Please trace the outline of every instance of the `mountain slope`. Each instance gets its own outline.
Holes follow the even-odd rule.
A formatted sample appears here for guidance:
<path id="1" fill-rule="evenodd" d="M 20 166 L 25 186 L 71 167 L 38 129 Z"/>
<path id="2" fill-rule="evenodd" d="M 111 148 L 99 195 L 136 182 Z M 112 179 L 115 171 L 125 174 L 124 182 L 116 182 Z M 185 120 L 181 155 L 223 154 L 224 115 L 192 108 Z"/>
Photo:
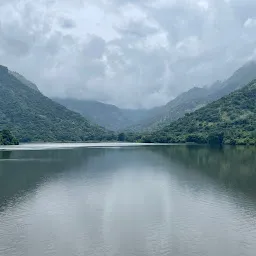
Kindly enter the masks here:
<path id="1" fill-rule="evenodd" d="M 173 100 L 168 103 L 164 106 L 152 109 L 150 111 L 149 117 L 145 120 L 133 127 L 131 127 L 131 130 L 148 130 L 148 131 L 157 129 L 165 125 L 170 122 L 174 121 L 185 115 L 187 113 L 192 112 L 204 106 L 208 103 L 208 90 L 205 88 L 201 88 L 195 87 L 186 92 L 183 93 Z"/>
<path id="2" fill-rule="evenodd" d="M 152 110 L 150 117 L 142 122 L 138 125 L 131 128 L 134 130 L 151 130 L 158 129 L 164 126 L 169 123 L 174 121 L 182 117 L 186 114 L 194 111 L 210 103 L 223 97 L 236 90 L 241 88 L 248 83 L 254 79 L 256 79 L 256 63 L 252 61 L 247 63 L 236 71 L 230 78 L 223 82 L 218 81 L 210 87 L 198 88 L 197 87 L 193 88 L 188 91 L 183 93 L 179 96 L 165 105 L 166 106 L 161 107 L 156 110 Z"/>
<path id="3" fill-rule="evenodd" d="M 57 102 L 71 110 L 79 113 L 90 121 L 94 123 L 104 127 L 110 130 L 117 131 L 123 129 L 136 123 L 140 121 L 146 117 L 148 110 L 131 110 L 121 109 L 113 105 L 102 103 L 97 101 L 81 100 L 66 98 L 67 99 L 54 98 L 53 100 Z"/>
<path id="4" fill-rule="evenodd" d="M 6 129 L 11 130 L 15 137 L 17 137 L 21 142 L 28 141 L 76 141 L 99 140 L 111 139 L 114 135 L 108 132 L 104 129 L 95 125 L 93 125 L 79 114 L 71 111 L 46 97 L 36 90 L 28 87 L 10 73 L 6 67 L 0 66 L 0 130 Z"/>
<path id="5" fill-rule="evenodd" d="M 222 140 L 226 144 L 251 144 L 256 145 L 256 79 L 243 88 L 236 91 L 192 113 L 188 114 L 184 117 L 157 131 L 146 135 L 141 139 L 145 142 L 193 142 L 200 143 L 221 144 Z"/>
<path id="6" fill-rule="evenodd" d="M 23 76 L 16 72 L 10 71 L 8 72 L 15 77 L 22 83 L 26 85 L 32 89 L 37 90 L 35 91 L 39 91 L 39 90 L 35 84 L 28 80 Z"/>

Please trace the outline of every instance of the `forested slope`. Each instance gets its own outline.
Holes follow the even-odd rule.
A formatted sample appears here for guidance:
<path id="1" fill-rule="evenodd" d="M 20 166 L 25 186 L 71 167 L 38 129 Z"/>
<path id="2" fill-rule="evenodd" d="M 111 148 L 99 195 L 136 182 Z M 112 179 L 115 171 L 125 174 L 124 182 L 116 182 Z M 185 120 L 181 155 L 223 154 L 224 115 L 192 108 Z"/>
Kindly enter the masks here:
<path id="1" fill-rule="evenodd" d="M 96 125 L 91 124 L 91 123 L 79 114 L 69 110 L 63 106 L 53 101 L 42 94 L 38 91 L 29 87 L 10 73 L 6 67 L 0 66 L 0 130 L 8 129 L 21 141 L 78 141 L 101 140 L 109 140 L 114 138 L 114 134 Z"/>
<path id="2" fill-rule="evenodd" d="M 201 143 L 220 144 L 224 143 L 227 144 L 249 144 L 256 145 L 256 79 L 246 86 L 194 112 L 186 115 L 182 118 L 168 125 L 161 129 L 151 133 L 146 134 L 142 137 L 142 141 L 147 142 L 166 142 L 170 143 L 189 142 Z"/>

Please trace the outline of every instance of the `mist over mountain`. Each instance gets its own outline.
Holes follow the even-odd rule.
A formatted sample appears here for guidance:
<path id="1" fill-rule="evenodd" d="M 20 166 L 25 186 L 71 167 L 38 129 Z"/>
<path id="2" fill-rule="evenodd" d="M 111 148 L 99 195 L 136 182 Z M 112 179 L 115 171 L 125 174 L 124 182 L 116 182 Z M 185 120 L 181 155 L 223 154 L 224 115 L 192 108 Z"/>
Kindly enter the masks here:
<path id="1" fill-rule="evenodd" d="M 129 126 L 136 124 L 140 122 L 149 116 L 150 111 L 144 110 L 137 110 L 121 109 L 113 105 L 103 103 L 95 101 L 84 100 L 80 100 L 67 98 L 65 99 L 53 98 L 53 100 L 57 102 L 71 110 L 81 114 L 93 123 L 97 124 L 106 128 L 110 130 L 117 131 L 125 129 Z"/>
<path id="2" fill-rule="evenodd" d="M 186 120 L 188 114 L 198 110 L 206 106 L 212 102 L 224 97 L 244 87 L 248 82 L 256 78 L 256 62 L 249 62 L 240 68 L 230 77 L 223 81 L 217 81 L 212 85 L 201 88 L 195 87 L 183 93 L 163 106 L 147 110 L 141 110 L 121 109 L 116 106 L 95 101 L 80 100 L 69 98 L 64 99 L 56 98 L 52 100 L 43 95 L 35 84 L 31 82 L 21 75 L 15 72 L 9 71 L 7 67 L 0 66 L 0 130 L 9 129 L 15 137 L 21 141 L 85 141 L 108 140 L 114 140 L 119 137 L 108 129 L 120 133 L 121 131 L 137 133 L 152 131 L 160 131 L 183 116 Z M 207 115 L 208 111 L 203 111 Z M 253 114 L 254 108 L 251 113 Z"/>
<path id="3" fill-rule="evenodd" d="M 137 130 L 153 130 L 165 125 L 178 119 L 182 117 L 186 114 L 194 111 L 210 103 L 223 97 L 236 90 L 241 88 L 246 85 L 251 81 L 256 78 L 256 62 L 252 61 L 247 63 L 240 68 L 230 77 L 222 82 L 218 81 L 209 87 L 205 87 L 201 88 L 195 87 L 186 92 L 183 93 L 173 100 L 167 103 L 165 106 L 153 109 L 149 118 L 143 121 L 139 124 L 130 129 Z"/>
<path id="4" fill-rule="evenodd" d="M 256 79 L 256 63 L 253 61 L 248 62 L 233 73 L 232 76 L 223 81 L 218 80 L 210 86 L 199 87 L 195 87 L 181 94 L 174 99 L 170 101 L 165 105 L 149 109 L 121 109 L 116 106 L 96 101 L 86 100 L 79 100 L 72 98 L 54 98 L 52 99 L 71 110 L 79 113 L 92 122 L 113 131 L 148 131 L 157 129 L 182 117 L 187 113 L 189 113 L 201 108 L 210 103 L 244 86 L 254 79 Z"/>

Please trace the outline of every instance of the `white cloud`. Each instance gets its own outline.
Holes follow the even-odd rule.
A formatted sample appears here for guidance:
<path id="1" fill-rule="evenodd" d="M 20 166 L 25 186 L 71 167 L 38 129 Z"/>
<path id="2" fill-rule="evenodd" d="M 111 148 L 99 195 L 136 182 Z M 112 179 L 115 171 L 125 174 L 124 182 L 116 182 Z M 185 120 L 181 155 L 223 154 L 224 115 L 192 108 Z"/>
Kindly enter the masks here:
<path id="1" fill-rule="evenodd" d="M 201 0 L 201 1 L 198 2 L 198 5 L 202 10 L 207 11 L 209 8 L 209 3 L 206 1 Z"/>
<path id="2" fill-rule="evenodd" d="M 245 21 L 244 26 L 246 28 L 251 28 L 256 27 L 256 17 L 255 19 L 253 18 L 249 18 Z"/>

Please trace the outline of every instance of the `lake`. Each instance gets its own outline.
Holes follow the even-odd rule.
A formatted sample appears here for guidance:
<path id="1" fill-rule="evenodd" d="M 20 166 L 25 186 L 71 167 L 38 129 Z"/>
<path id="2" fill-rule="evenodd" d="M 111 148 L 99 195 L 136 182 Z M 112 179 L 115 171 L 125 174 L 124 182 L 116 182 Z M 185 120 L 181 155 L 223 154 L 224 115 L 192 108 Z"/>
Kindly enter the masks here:
<path id="1" fill-rule="evenodd" d="M 0 255 L 9 256 L 82 256 L 86 255 L 101 256 L 160 256 L 164 255 L 185 256 L 254 256 L 256 251 L 256 147 L 237 147 L 211 148 L 206 146 L 106 144 L 63 144 L 44 144 L 42 145 L 24 145 L 6 148 L 0 152 Z"/>

